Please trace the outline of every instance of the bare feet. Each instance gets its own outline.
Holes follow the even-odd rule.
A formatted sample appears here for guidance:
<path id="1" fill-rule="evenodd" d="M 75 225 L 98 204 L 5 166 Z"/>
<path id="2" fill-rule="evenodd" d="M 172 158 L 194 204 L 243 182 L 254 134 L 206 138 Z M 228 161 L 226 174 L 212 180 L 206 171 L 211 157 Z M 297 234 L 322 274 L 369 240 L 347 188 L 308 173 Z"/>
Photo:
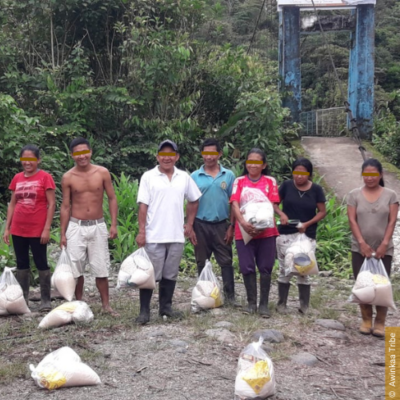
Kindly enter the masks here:
<path id="1" fill-rule="evenodd" d="M 120 314 L 112 309 L 109 305 L 107 306 L 103 306 L 102 311 L 103 314 L 108 314 L 116 318 L 121 316 L 120 315 Z"/>

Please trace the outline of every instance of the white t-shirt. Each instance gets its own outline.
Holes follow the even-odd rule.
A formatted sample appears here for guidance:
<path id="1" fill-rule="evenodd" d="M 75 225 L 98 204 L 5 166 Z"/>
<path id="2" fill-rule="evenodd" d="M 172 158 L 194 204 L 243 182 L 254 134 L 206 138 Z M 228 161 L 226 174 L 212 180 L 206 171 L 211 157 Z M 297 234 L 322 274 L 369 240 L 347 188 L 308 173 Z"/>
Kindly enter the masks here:
<path id="1" fill-rule="evenodd" d="M 166 174 L 160 172 L 158 166 L 144 173 L 140 181 L 138 193 L 137 202 L 148 205 L 146 225 L 146 243 L 184 243 L 184 199 L 192 203 L 201 197 L 201 193 L 193 179 L 184 171 L 180 170 L 175 167 L 171 182 Z"/>

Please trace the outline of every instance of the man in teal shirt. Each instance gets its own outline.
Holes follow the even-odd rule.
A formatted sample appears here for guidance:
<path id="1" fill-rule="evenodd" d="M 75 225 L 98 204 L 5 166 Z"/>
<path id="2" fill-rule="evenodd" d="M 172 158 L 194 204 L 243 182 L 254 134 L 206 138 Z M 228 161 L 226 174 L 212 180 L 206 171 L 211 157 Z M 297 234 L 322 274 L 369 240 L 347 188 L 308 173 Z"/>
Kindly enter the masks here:
<path id="1" fill-rule="evenodd" d="M 204 267 L 206 259 L 210 259 L 213 253 L 221 269 L 225 300 L 229 304 L 234 304 L 235 297 L 234 288 L 234 275 L 232 261 L 232 242 L 234 234 L 234 216 L 230 212 L 229 200 L 232 193 L 232 189 L 235 176 L 232 171 L 225 168 L 218 163 L 222 155 L 220 144 L 216 139 L 211 138 L 204 141 L 201 148 L 204 164 L 200 169 L 193 172 L 191 176 L 199 188 L 202 194 L 199 200 L 199 207 L 193 227 L 192 241 L 195 245 L 195 254 L 199 276 Z"/>

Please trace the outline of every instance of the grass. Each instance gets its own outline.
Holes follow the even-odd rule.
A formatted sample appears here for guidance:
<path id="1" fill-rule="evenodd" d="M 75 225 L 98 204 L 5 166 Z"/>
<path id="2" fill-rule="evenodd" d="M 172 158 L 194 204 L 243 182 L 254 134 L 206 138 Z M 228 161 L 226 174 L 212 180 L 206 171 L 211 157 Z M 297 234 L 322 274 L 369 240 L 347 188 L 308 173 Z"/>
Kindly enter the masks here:
<path id="1" fill-rule="evenodd" d="M 4 385 L 11 383 L 13 381 L 18 378 L 25 378 L 27 373 L 27 367 L 26 363 L 20 362 L 17 362 L 9 364 L 0 366 L 0 382 Z"/>
<path id="2" fill-rule="evenodd" d="M 396 175 L 397 179 L 399 179 L 400 181 L 400 169 L 393 165 L 393 164 L 389 163 L 386 161 L 386 157 L 380 153 L 377 149 L 371 142 L 363 141 L 363 145 L 367 151 L 371 153 L 372 154 L 374 158 L 378 159 L 382 164 L 383 168 L 387 171 Z"/>

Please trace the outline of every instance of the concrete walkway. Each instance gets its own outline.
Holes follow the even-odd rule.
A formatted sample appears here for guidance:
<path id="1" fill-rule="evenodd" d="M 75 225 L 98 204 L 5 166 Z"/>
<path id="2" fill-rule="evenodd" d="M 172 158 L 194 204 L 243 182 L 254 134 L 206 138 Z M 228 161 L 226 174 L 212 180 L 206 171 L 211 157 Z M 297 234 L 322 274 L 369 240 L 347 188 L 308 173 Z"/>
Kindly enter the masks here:
<path id="1" fill-rule="evenodd" d="M 330 138 L 328 137 L 303 137 L 301 143 L 309 158 L 320 175 L 324 176 L 324 180 L 334 192 L 338 198 L 343 200 L 352 189 L 362 186 L 361 168 L 363 160 L 357 144 L 353 139 L 345 137 Z M 393 238 L 395 247 L 394 264 L 395 271 L 400 271 L 400 212 Z M 384 171 L 385 186 L 395 191 L 400 199 L 400 183 L 395 174 Z M 368 151 L 366 154 L 368 158 L 373 157 Z"/>

